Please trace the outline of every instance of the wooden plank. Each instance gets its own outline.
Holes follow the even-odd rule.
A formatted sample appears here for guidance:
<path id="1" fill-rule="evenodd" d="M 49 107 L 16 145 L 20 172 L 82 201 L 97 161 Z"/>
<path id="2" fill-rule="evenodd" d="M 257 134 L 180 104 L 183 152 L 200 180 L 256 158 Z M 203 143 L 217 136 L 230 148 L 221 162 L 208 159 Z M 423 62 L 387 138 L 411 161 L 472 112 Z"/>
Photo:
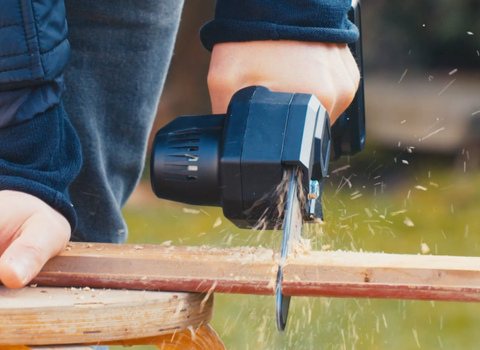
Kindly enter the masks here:
<path id="1" fill-rule="evenodd" d="M 225 249 L 202 247 L 139 246 L 121 245 L 76 244 L 60 256 L 51 260 L 42 271 L 34 283 L 49 285 L 85 286 L 155 290 L 170 290 L 273 295 L 275 286 L 278 260 L 278 255 L 271 250 L 251 248 L 235 248 Z M 384 298 L 439 300 L 480 301 L 480 258 L 424 255 L 405 255 L 345 252 L 310 252 L 289 259 L 284 270 L 283 291 L 285 295 Z"/>
<path id="2" fill-rule="evenodd" d="M 0 345 L 0 350 L 92 350 L 91 346 L 106 345 L 114 345 L 128 347 L 135 345 L 155 345 L 162 350 L 182 350 L 186 349 L 193 350 L 225 350 L 224 346 L 217 334 L 209 325 L 204 325 L 197 329 L 192 328 L 185 331 L 177 332 L 170 334 L 138 339 L 127 339 L 112 341 L 105 341 L 96 342 L 85 345 L 52 345 L 36 346 Z"/>
<path id="3" fill-rule="evenodd" d="M 307 255 L 298 256 L 288 261 L 284 274 L 283 291 L 286 295 L 297 296 L 361 297 L 427 300 L 462 301 L 480 301 L 480 258 L 474 257 L 465 257 L 422 255 L 402 255 L 375 253 L 336 252 L 312 252 Z"/>
<path id="4" fill-rule="evenodd" d="M 220 249 L 209 247 L 185 247 L 141 245 L 90 244 L 71 244 L 65 252 L 47 263 L 33 283 L 48 286 L 61 286 L 115 288 L 174 291 L 238 293 L 249 294 L 273 294 L 278 266 L 274 252 L 267 249 L 245 248 Z"/>
<path id="5" fill-rule="evenodd" d="M 11 290 L 0 285 L 0 345 L 46 345 L 94 343 L 167 335 L 171 338 L 172 333 L 194 330 L 210 321 L 213 313 L 213 296 L 197 293 L 181 293 L 119 290 L 56 288 L 39 287 Z"/>

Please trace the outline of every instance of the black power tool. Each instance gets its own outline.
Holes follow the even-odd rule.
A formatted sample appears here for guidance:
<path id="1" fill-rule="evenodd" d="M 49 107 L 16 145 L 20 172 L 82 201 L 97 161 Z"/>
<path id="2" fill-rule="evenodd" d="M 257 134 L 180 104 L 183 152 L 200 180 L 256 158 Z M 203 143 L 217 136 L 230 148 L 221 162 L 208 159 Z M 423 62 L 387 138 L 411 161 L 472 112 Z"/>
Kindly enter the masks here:
<path id="1" fill-rule="evenodd" d="M 160 130 L 156 135 L 152 152 L 152 184 L 155 194 L 162 198 L 197 205 L 221 206 L 225 216 L 239 227 L 245 228 L 252 227 L 269 207 L 275 207 L 274 196 L 269 196 L 282 180 L 285 167 L 299 167 L 304 173 L 304 186 L 308 191 L 311 179 L 319 181 L 326 176 L 330 151 L 330 123 L 328 115 L 325 110 L 313 95 L 271 92 L 268 88 L 254 86 L 238 91 L 231 100 L 227 115 L 187 116 L 178 118 Z M 318 205 L 312 215 L 321 216 Z M 277 220 L 273 220 L 267 227 L 272 229 Z"/>
<path id="2" fill-rule="evenodd" d="M 232 97 L 227 113 L 220 115 L 199 115 L 179 117 L 158 131 L 154 140 L 151 156 L 151 182 L 154 193 L 160 198 L 195 205 L 222 207 L 225 217 L 241 228 L 251 228 L 273 204 L 274 196 L 269 196 L 281 181 L 285 168 L 297 166 L 302 172 L 305 193 L 317 193 L 316 198 L 306 203 L 305 220 L 323 218 L 320 200 L 322 181 L 327 175 L 328 161 L 337 159 L 342 155 L 353 155 L 363 150 L 365 142 L 364 92 L 362 79 L 354 100 L 348 109 L 331 128 L 328 115 L 323 107 L 313 95 L 272 92 L 266 88 L 258 86 L 249 87 L 241 90 Z M 360 40 L 350 46 L 362 74 L 362 48 Z M 349 14 L 351 20 L 360 28 L 360 8 L 358 4 Z M 273 229 L 278 221 L 267 217 L 267 228 Z"/>
<path id="3" fill-rule="evenodd" d="M 223 207 L 223 214 L 237 226 L 243 228 L 253 227 L 261 220 L 265 229 L 283 228 L 282 247 L 277 279 L 276 296 L 277 326 L 280 331 L 285 329 L 291 297 L 282 295 L 283 267 L 287 257 L 301 237 L 303 223 L 323 218 L 321 202 L 322 186 L 327 174 L 329 161 L 337 159 L 343 155 L 353 155 L 363 150 L 365 142 L 364 88 L 362 79 L 355 98 L 347 110 L 331 128 L 328 114 L 316 97 L 308 94 L 273 92 L 262 86 L 253 86 L 240 90 L 232 98 L 226 114 L 218 115 L 200 115 L 179 117 L 158 131 L 155 137 L 151 155 L 151 181 L 153 190 L 158 197 L 188 204 Z M 285 209 L 280 218 L 276 209 L 278 197 L 272 195 L 280 184 L 286 184 Z M 360 40 L 350 46 L 363 77 L 362 48 Z M 356 1 L 348 16 L 361 30 L 360 15 L 360 5 Z"/>

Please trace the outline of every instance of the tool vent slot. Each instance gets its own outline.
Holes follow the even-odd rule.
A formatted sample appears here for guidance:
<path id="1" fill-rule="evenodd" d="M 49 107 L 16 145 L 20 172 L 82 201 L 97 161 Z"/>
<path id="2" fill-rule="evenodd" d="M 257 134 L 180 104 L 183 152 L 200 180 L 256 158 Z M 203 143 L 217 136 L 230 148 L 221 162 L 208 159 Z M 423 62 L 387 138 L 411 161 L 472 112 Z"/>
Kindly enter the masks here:
<path id="1" fill-rule="evenodd" d="M 164 180 L 173 181 L 187 181 L 189 182 L 198 180 L 198 164 L 200 148 L 199 144 L 201 140 L 202 134 L 199 130 L 195 129 L 189 130 L 182 130 L 170 132 L 167 137 L 167 148 L 166 161 L 164 165 L 164 172 L 167 176 Z"/>

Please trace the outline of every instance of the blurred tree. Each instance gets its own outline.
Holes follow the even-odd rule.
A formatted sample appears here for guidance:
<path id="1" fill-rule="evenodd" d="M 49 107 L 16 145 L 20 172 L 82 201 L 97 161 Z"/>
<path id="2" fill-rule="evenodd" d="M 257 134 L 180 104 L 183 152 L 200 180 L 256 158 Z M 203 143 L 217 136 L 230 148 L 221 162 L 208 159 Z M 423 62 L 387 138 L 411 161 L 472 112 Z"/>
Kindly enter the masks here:
<path id="1" fill-rule="evenodd" d="M 365 61 L 367 69 L 384 70 L 400 65 L 404 66 L 422 68 L 480 68 L 480 58 L 477 52 L 480 48 L 480 0 L 414 0 L 392 1 L 376 0 L 374 1 L 365 1 L 363 5 L 364 23 Z"/>

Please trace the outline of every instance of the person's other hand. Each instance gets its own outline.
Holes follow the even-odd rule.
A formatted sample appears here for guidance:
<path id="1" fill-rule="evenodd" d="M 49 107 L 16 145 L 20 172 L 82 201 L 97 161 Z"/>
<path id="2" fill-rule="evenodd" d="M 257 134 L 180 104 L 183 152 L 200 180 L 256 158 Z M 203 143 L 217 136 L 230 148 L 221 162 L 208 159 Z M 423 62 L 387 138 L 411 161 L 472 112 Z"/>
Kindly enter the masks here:
<path id="1" fill-rule="evenodd" d="M 30 282 L 38 273 L 47 261 L 64 250 L 70 238 L 71 230 L 70 224 L 63 216 L 41 200 L 31 195 L 25 193 L 5 190 L 0 192 L 0 279 L 4 285 L 10 288 L 21 288 Z"/>
<path id="2" fill-rule="evenodd" d="M 253 41 L 240 43 L 223 43 L 215 45 L 212 53 L 208 79 L 208 85 L 214 114 L 221 114 L 226 112 L 228 105 L 233 94 L 242 88 L 254 85 L 261 85 L 279 92 L 304 93 L 314 94 L 320 101 L 326 109 L 330 116 L 332 124 L 351 103 L 359 84 L 360 74 L 356 63 L 347 45 L 342 44 L 315 43 L 291 41 Z"/>

